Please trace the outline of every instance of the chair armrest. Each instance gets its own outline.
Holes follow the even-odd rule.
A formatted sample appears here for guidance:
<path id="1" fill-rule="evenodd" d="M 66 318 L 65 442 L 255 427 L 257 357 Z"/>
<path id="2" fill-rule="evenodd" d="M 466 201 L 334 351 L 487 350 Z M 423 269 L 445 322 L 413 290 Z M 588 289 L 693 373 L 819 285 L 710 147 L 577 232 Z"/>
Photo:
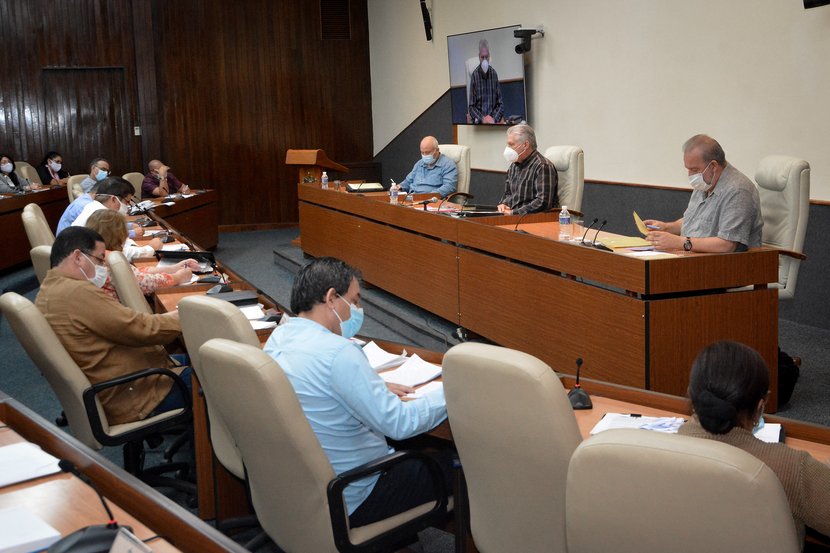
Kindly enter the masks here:
<path id="1" fill-rule="evenodd" d="M 803 253 L 790 250 L 780 249 L 776 248 L 779 255 L 783 255 L 789 257 L 800 260 L 806 260 L 807 256 Z"/>
<path id="2" fill-rule="evenodd" d="M 160 432 L 168 428 L 181 424 L 190 420 L 192 416 L 192 401 L 186 385 L 180 376 L 167 368 L 149 368 L 137 372 L 92 385 L 83 392 L 83 401 L 94 437 L 102 444 L 108 446 L 117 446 L 138 439 L 142 439 L 149 431 Z M 95 397 L 101 391 L 153 375 L 163 375 L 173 379 L 174 383 L 179 389 L 185 399 L 185 406 L 181 414 L 140 427 L 116 436 L 111 436 L 104 431 Z"/>
<path id="3" fill-rule="evenodd" d="M 421 452 L 408 450 L 395 452 L 340 474 L 329 482 L 327 490 L 328 502 L 335 544 L 341 553 L 348 552 L 384 551 L 397 544 L 402 539 L 419 531 L 447 512 L 448 498 L 443 472 L 435 459 Z M 411 459 L 415 459 L 424 463 L 430 474 L 436 498 L 436 504 L 431 510 L 408 521 L 395 528 L 382 533 L 369 540 L 358 545 L 352 543 L 349 536 L 348 514 L 346 513 L 343 492 L 348 484 Z"/>

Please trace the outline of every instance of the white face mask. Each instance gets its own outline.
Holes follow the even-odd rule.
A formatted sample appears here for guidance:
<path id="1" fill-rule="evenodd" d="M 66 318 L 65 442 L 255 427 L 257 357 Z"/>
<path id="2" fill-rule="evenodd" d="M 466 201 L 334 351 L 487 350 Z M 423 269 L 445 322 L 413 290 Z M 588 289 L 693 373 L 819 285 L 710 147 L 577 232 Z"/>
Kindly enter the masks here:
<path id="1" fill-rule="evenodd" d="M 517 161 L 520 155 L 518 151 L 508 146 L 506 146 L 503 153 L 504 157 L 509 163 L 513 163 Z"/>
<path id="2" fill-rule="evenodd" d="M 118 210 L 120 214 L 126 215 L 128 214 L 129 208 L 127 204 L 123 203 L 120 199 L 116 198 L 118 200 L 119 204 L 119 208 Z"/>
<path id="3" fill-rule="evenodd" d="M 703 175 L 708 168 L 711 163 L 711 161 L 702 172 L 693 174 L 689 176 L 689 183 L 693 190 L 704 191 L 712 184 L 706 182 Z"/>
<path id="4" fill-rule="evenodd" d="M 486 74 L 489 68 L 489 60 L 487 59 L 483 59 L 480 64 L 482 71 Z"/>
<path id="5" fill-rule="evenodd" d="M 4 164 L 0 165 L 0 170 L 4 173 L 10 173 L 12 172 L 14 168 L 13 164 L 9 163 Z"/>
<path id="6" fill-rule="evenodd" d="M 49 164 L 51 168 L 54 172 L 59 172 L 62 168 L 62 164 L 50 160 Z"/>
<path id="7" fill-rule="evenodd" d="M 84 253 L 83 255 L 92 263 L 95 269 L 94 276 L 90 278 L 81 267 L 81 271 L 87 279 L 89 281 L 97 287 L 102 288 L 106 281 L 108 274 L 108 268 L 103 265 L 98 265 L 92 262 L 92 261 L 88 255 Z"/>

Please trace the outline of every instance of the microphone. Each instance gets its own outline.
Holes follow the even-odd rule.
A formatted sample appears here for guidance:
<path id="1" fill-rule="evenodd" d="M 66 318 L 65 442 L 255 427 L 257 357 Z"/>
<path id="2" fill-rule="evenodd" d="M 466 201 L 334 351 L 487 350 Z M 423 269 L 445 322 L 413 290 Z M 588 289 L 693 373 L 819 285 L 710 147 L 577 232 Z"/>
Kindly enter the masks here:
<path id="1" fill-rule="evenodd" d="M 108 551 L 122 526 L 118 524 L 103 496 L 95 484 L 77 469 L 71 461 L 63 459 L 58 462 L 61 470 L 73 474 L 93 489 L 98 496 L 109 518 L 109 522 L 105 524 L 87 526 L 76 531 L 55 542 L 48 550 L 52 553 L 65 553 L 77 551 Z M 132 532 L 132 528 L 128 526 L 122 527 Z"/>
<path id="2" fill-rule="evenodd" d="M 594 218 L 590 225 L 586 229 L 580 242 L 581 246 L 582 245 L 590 246 L 591 244 L 585 242 L 585 239 L 588 233 L 598 221 L 598 218 Z"/>
<path id="3" fill-rule="evenodd" d="M 525 234 L 529 234 L 528 232 L 524 230 L 518 229 L 518 227 L 521 222 L 526 216 L 530 214 L 530 212 L 525 212 L 527 213 L 522 214 L 516 223 L 513 230 L 516 232 Z"/>
<path id="4" fill-rule="evenodd" d="M 591 244 L 594 248 L 601 249 L 607 251 L 614 251 L 603 244 L 597 244 L 596 240 L 597 240 L 599 232 L 602 230 L 607 223 L 607 220 L 603 220 L 601 224 L 598 228 L 596 232 L 593 240 Z"/>
<path id="5" fill-rule="evenodd" d="M 427 204 L 439 201 L 437 197 L 433 196 L 433 197 L 418 202 L 414 202 L 413 205 L 422 205 L 424 206 L 424 210 L 426 210 L 426 208 Z"/>
<path id="6" fill-rule="evenodd" d="M 475 197 L 471 194 L 463 192 L 455 192 L 448 195 L 443 199 L 439 205 L 438 210 L 439 214 L 444 203 L 456 197 L 461 196 L 463 199 L 462 207 L 466 204 L 468 200 Z"/>
<path id="7" fill-rule="evenodd" d="M 581 357 L 576 359 L 576 382 L 573 388 L 568 394 L 568 398 L 574 410 L 585 410 L 593 408 L 592 402 L 587 392 L 581 388 L 579 381 L 581 367 L 583 363 L 583 359 Z"/>

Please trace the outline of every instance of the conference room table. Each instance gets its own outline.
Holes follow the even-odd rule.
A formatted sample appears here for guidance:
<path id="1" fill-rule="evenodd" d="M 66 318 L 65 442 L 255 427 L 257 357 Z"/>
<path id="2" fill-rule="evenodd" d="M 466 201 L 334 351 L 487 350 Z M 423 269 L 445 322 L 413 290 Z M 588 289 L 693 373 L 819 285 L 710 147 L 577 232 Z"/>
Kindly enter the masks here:
<path id="1" fill-rule="evenodd" d="M 610 252 L 582 245 L 577 240 L 561 241 L 556 213 L 465 218 L 389 203 L 387 195 L 351 194 L 299 183 L 300 242 L 303 252 L 312 257 L 335 256 L 359 268 L 366 282 L 387 291 L 492 342 L 531 353 L 559 371 L 572 372 L 577 358 L 584 359 L 583 374 L 588 378 L 677 395 L 685 394 L 690 364 L 701 349 L 714 341 L 727 339 L 743 342 L 761 353 L 769 367 L 772 385 L 769 410 L 777 410 L 778 291 L 768 285 L 778 279 L 778 253 L 770 249 L 754 249 L 744 253 L 706 254 L 679 252 L 659 256 L 626 250 Z M 602 232 L 599 240 L 614 236 Z"/>
<path id="2" fill-rule="evenodd" d="M 127 473 L 12 398 L 0 391 L 0 447 L 23 442 L 32 442 L 54 457 L 71 461 L 105 496 L 119 524 L 131 526 L 138 539 L 146 540 L 153 551 L 162 552 L 180 551 L 196 553 L 245 552 L 245 549 L 133 476 Z M 95 490 L 76 476 L 62 472 L 38 478 L 0 488 L 0 509 L 11 507 L 23 507 L 57 530 L 64 536 L 88 525 L 106 524 L 109 519 Z"/>
<path id="3" fill-rule="evenodd" d="M 0 258 L 0 272 L 20 266 L 30 262 L 30 246 L 22 220 L 22 213 L 25 206 L 31 202 L 39 205 L 52 229 L 56 228 L 62 214 L 68 205 L 68 195 L 65 186 L 40 189 L 22 194 L 0 194 L 0 236 L 3 236 L 3 254 Z"/>

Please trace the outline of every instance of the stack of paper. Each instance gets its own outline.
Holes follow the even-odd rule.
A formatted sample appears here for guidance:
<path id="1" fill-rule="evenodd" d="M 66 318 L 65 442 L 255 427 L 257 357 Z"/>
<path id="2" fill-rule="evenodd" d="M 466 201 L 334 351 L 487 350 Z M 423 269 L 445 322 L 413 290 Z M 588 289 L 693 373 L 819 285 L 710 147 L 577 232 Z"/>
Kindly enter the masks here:
<path id="1" fill-rule="evenodd" d="M 606 413 L 602 419 L 597 423 L 591 431 L 592 435 L 611 429 L 641 429 L 658 431 L 668 433 L 676 433 L 680 427 L 685 423 L 685 419 L 678 417 L 661 417 L 643 416 L 634 414 Z"/>
<path id="2" fill-rule="evenodd" d="M 420 387 L 414 392 L 406 395 L 406 398 L 417 399 L 424 397 L 426 394 L 431 392 L 435 390 L 443 390 L 443 381 L 432 381 Z"/>
<path id="3" fill-rule="evenodd" d="M 0 487 L 18 483 L 24 481 L 59 472 L 58 459 L 41 450 L 37 445 L 26 442 L 22 442 L 0 447 Z"/>
<path id="4" fill-rule="evenodd" d="M 407 360 L 406 351 L 401 355 L 392 354 L 380 348 L 374 341 L 371 341 L 362 348 L 372 368 L 378 371 L 392 368 L 402 364 Z"/>
<path id="5" fill-rule="evenodd" d="M 380 373 L 381 378 L 387 382 L 399 384 L 414 387 L 434 379 L 441 375 L 442 370 L 441 366 L 426 362 L 420 358 L 417 354 L 413 354 L 405 363 L 398 368 L 393 370 Z"/>
<path id="6" fill-rule="evenodd" d="M 0 553 L 25 553 L 33 551 L 40 551 L 47 548 L 60 539 L 61 534 L 54 528 L 24 508 L 18 506 L 0 510 Z"/>

